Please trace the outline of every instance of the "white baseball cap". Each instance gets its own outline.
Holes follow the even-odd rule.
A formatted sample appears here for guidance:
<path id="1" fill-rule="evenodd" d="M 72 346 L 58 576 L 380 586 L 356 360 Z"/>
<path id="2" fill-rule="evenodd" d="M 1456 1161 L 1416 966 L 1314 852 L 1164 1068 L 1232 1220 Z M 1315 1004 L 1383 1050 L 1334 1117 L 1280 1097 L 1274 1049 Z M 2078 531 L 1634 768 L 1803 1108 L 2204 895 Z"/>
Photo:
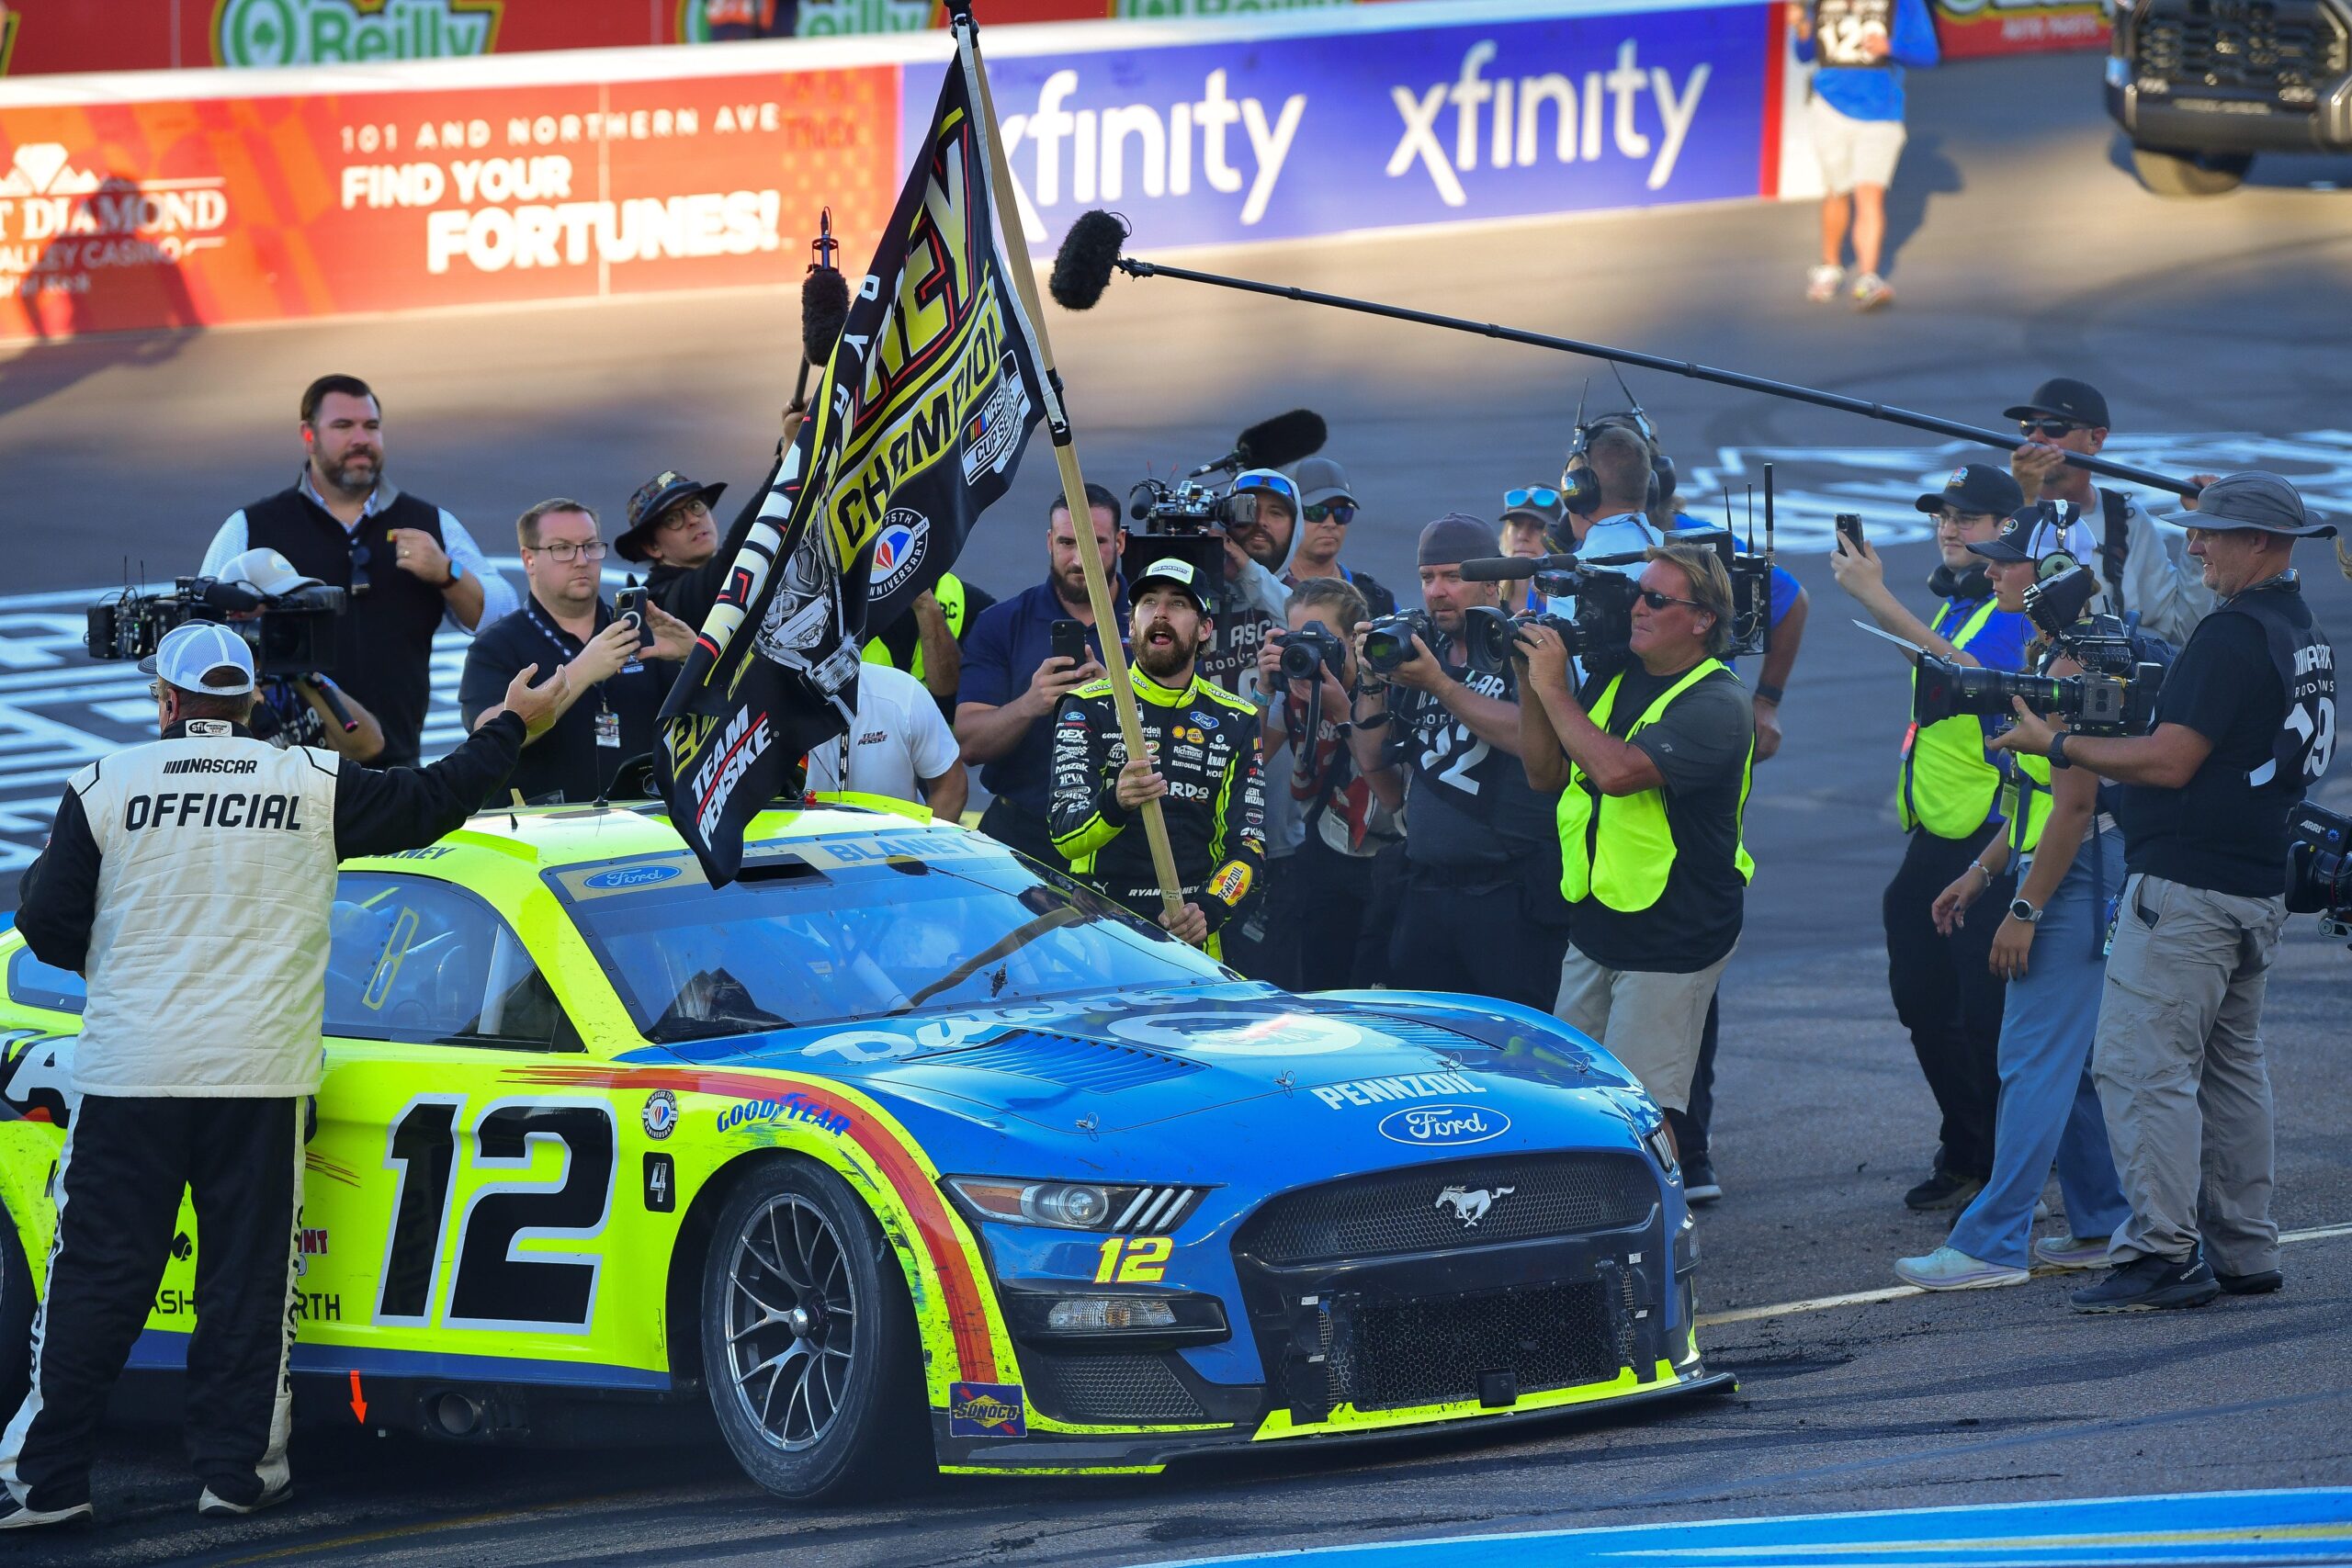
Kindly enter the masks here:
<path id="1" fill-rule="evenodd" d="M 157 676 L 164 682 L 184 691 L 212 695 L 237 695 L 255 691 L 254 657 L 250 646 L 232 629 L 212 622 L 187 622 L 170 630 L 161 640 L 155 652 L 137 665 L 141 673 Z M 228 686 L 206 683 L 205 675 L 224 666 L 242 672 L 242 683 Z"/>
<path id="2" fill-rule="evenodd" d="M 226 561 L 217 579 L 221 582 L 243 582 L 266 596 L 274 597 L 309 587 L 322 586 L 320 579 L 301 574 L 281 552 L 271 548 L 262 547 L 246 550 Z"/>

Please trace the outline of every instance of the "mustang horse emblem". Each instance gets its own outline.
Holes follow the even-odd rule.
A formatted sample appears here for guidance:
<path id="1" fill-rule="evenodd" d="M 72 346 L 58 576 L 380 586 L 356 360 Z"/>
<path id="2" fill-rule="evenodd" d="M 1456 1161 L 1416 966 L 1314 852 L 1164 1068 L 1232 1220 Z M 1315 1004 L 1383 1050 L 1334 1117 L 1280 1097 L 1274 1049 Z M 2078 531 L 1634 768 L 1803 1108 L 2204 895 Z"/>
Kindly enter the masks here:
<path id="1" fill-rule="evenodd" d="M 1436 1208 L 1451 1208 L 1465 1228 L 1475 1228 L 1499 1200 L 1513 1193 L 1516 1188 L 1506 1186 L 1494 1189 L 1468 1190 L 1454 1185 L 1442 1190 L 1432 1206 Z"/>

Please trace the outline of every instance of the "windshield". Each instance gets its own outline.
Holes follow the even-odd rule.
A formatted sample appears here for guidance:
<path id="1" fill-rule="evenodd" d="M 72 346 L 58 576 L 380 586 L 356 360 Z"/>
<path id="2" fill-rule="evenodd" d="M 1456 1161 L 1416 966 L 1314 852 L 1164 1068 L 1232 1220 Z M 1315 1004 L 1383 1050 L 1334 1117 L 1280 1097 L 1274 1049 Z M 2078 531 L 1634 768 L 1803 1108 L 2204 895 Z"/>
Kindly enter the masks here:
<path id="1" fill-rule="evenodd" d="M 929 831 L 873 838 L 772 841 L 748 847 L 741 879 L 725 888 L 710 888 L 689 855 L 670 853 L 546 873 L 644 1036 L 660 1043 L 940 1010 L 1001 1006 L 1108 989 L 1222 983 L 1230 978 L 1212 961 L 1073 882 L 1044 875 L 978 834 Z"/>

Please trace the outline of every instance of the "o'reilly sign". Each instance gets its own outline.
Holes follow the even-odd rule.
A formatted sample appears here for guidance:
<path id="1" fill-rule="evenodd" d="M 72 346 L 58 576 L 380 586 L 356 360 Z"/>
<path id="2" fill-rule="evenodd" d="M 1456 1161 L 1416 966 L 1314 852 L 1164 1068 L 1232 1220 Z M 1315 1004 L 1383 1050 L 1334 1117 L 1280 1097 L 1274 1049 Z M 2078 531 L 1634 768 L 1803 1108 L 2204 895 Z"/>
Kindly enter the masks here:
<path id="1" fill-rule="evenodd" d="M 488 54 L 494 50 L 504 0 L 223 0 L 217 13 L 213 51 L 218 63 L 226 66 L 274 66 Z"/>

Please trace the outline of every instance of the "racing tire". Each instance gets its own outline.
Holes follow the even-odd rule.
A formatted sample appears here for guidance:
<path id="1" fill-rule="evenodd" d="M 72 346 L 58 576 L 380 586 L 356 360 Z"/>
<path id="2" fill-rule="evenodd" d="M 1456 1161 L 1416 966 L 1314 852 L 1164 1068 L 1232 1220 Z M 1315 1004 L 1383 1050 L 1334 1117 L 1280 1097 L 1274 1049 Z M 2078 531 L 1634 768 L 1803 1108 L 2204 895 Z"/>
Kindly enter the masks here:
<path id="1" fill-rule="evenodd" d="M 2174 198 L 2198 198 L 2224 194 L 2238 187 L 2250 169 L 2252 153 L 2177 152 L 2133 144 L 2132 152 L 2134 171 L 2144 186 L 2154 195 Z"/>
<path id="2" fill-rule="evenodd" d="M 11 1212 L 0 1201 L 0 1427 L 12 1419 L 29 1391 L 31 1364 L 31 1333 L 37 1304 L 28 1263 Z"/>
<path id="3" fill-rule="evenodd" d="M 775 1161 L 757 1166 L 742 1179 L 718 1215 L 703 1271 L 701 1339 L 707 1383 L 718 1424 L 739 1464 L 760 1486 L 786 1500 L 805 1503 L 851 1493 L 904 1492 L 933 1472 L 933 1458 L 914 1319 L 899 1262 L 870 1213 L 839 1177 L 809 1162 Z"/>

